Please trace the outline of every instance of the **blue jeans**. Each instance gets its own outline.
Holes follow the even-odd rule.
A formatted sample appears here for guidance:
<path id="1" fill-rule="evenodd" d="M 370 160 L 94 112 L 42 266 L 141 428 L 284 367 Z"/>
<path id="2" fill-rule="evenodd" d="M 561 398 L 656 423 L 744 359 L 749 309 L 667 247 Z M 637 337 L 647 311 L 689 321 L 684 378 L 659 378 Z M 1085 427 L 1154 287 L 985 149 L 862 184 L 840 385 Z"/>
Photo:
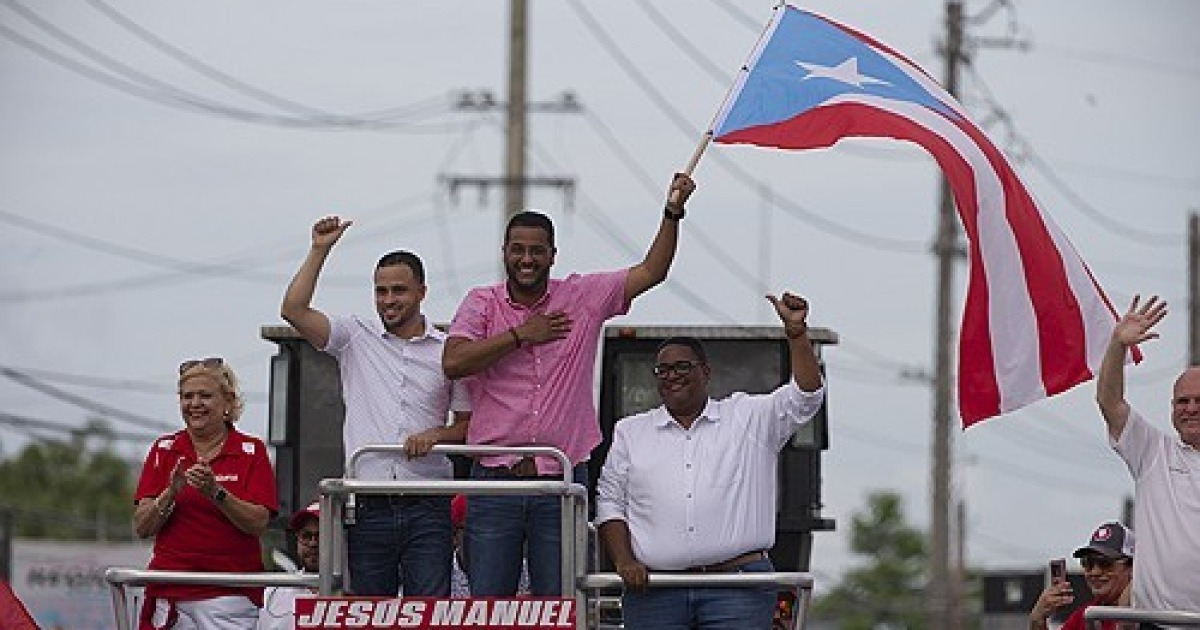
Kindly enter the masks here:
<path id="1" fill-rule="evenodd" d="M 445 496 L 425 496 L 413 497 L 377 495 L 360 495 L 356 497 L 357 513 L 356 524 L 347 527 L 347 551 L 351 593 L 361 596 L 396 596 L 403 589 L 403 594 L 411 596 L 448 596 L 450 591 L 451 560 L 453 549 L 450 515 L 450 498 Z"/>
<path id="2" fill-rule="evenodd" d="M 772 587 L 722 588 L 650 588 L 641 593 L 625 592 L 621 600 L 625 630 L 687 630 L 693 628 L 705 630 L 771 630 L 778 595 Z M 774 568 L 769 560 L 763 559 L 740 567 L 737 572 L 771 572 Z"/>
<path id="3" fill-rule="evenodd" d="M 471 495 L 467 503 L 466 540 L 468 563 L 468 575 L 472 596 L 479 597 L 516 595 L 522 560 L 527 557 L 531 596 L 561 596 L 561 499 L 557 496 L 503 496 Z M 482 480 L 530 480 L 516 477 L 508 469 L 484 467 L 475 462 L 471 471 L 472 478 Z M 573 482 L 586 485 L 588 464 L 582 463 L 572 469 Z M 538 477 L 538 479 L 562 479 L 558 477 Z"/>

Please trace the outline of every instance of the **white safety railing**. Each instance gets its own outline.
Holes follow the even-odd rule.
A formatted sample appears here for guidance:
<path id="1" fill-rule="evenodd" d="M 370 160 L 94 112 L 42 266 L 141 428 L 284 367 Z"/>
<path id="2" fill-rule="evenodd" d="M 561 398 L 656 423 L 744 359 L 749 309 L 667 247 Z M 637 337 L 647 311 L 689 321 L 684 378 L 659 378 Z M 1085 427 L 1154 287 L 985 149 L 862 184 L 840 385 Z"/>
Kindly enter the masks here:
<path id="1" fill-rule="evenodd" d="M 129 615 L 129 605 L 126 587 L 143 587 L 149 584 L 180 584 L 237 587 L 317 587 L 318 576 L 312 574 L 270 573 L 193 572 L 187 571 L 144 570 L 114 567 L 106 570 L 105 578 L 109 585 L 113 601 L 117 630 L 130 630 L 132 625 Z"/>
<path id="2" fill-rule="evenodd" d="M 1100 606 L 1091 606 L 1084 611 L 1084 620 L 1088 627 L 1099 630 L 1101 622 L 1106 621 L 1146 623 L 1152 623 L 1157 625 L 1200 628 L 1200 612 L 1172 611 L 1156 611 L 1124 607 Z"/>

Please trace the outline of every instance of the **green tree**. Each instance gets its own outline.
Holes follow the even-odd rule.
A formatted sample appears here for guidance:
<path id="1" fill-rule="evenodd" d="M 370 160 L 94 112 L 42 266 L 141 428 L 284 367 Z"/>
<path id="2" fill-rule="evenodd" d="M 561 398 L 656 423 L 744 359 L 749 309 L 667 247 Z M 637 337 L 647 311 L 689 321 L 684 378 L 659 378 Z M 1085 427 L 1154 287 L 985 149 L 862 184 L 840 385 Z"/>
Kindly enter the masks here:
<path id="1" fill-rule="evenodd" d="M 30 538 L 71 540 L 131 540 L 134 482 L 131 465 L 113 452 L 111 427 L 98 419 L 70 436 L 68 441 L 48 440 L 31 443 L 15 456 L 0 462 L 0 509 L 12 514 L 14 536 Z"/>
<path id="2" fill-rule="evenodd" d="M 851 529 L 851 550 L 868 559 L 867 565 L 851 569 L 830 593 L 815 599 L 812 610 L 813 618 L 832 621 L 843 630 L 918 629 L 926 627 L 923 608 L 923 587 L 926 581 L 928 561 L 924 533 L 907 524 L 900 495 L 889 491 L 880 491 L 869 495 L 866 511 L 853 515 Z"/>

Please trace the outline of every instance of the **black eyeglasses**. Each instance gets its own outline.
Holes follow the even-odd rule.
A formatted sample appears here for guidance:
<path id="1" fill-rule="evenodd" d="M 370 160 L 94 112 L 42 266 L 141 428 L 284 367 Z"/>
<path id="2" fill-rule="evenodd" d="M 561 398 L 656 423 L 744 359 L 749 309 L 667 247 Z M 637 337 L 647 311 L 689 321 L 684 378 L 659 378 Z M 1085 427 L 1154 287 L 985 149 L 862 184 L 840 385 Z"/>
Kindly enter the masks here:
<path id="1" fill-rule="evenodd" d="M 223 359 L 220 357 L 209 357 L 202 359 L 195 359 L 183 361 L 179 366 L 179 374 L 181 375 L 198 366 L 202 366 L 206 368 L 217 368 L 223 366 Z"/>
<path id="2" fill-rule="evenodd" d="M 1102 570 L 1110 570 L 1120 560 L 1101 556 L 1086 556 L 1080 559 L 1080 563 L 1085 570 L 1089 570 L 1093 568 L 1098 568 Z"/>
<path id="3" fill-rule="evenodd" d="M 682 360 L 671 363 L 658 363 L 653 366 L 653 374 L 659 378 L 665 378 L 673 373 L 680 376 L 685 376 L 690 373 L 693 369 L 702 363 L 698 361 Z"/>

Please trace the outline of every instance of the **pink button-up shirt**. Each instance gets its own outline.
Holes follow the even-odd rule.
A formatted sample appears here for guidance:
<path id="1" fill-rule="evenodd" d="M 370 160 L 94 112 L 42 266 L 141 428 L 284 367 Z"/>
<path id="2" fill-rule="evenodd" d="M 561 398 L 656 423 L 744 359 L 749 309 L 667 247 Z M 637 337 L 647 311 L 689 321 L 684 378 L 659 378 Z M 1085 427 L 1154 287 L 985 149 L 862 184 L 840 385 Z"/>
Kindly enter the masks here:
<path id="1" fill-rule="evenodd" d="M 530 308 L 510 300 L 505 283 L 472 289 L 460 304 L 448 334 L 478 342 L 518 326 L 534 313 L 566 312 L 574 323 L 567 337 L 546 343 L 523 345 L 467 380 L 473 413 L 466 443 L 511 446 L 540 445 L 560 448 L 574 464 L 585 460 L 601 438 L 593 395 L 594 367 L 602 326 L 607 319 L 625 313 L 628 308 L 623 296 L 628 270 L 572 276 L 559 280 L 551 279 L 545 296 Z M 510 466 L 518 458 L 510 456 L 480 457 L 480 463 L 489 466 Z M 562 473 L 554 459 L 538 458 L 539 475 Z"/>

